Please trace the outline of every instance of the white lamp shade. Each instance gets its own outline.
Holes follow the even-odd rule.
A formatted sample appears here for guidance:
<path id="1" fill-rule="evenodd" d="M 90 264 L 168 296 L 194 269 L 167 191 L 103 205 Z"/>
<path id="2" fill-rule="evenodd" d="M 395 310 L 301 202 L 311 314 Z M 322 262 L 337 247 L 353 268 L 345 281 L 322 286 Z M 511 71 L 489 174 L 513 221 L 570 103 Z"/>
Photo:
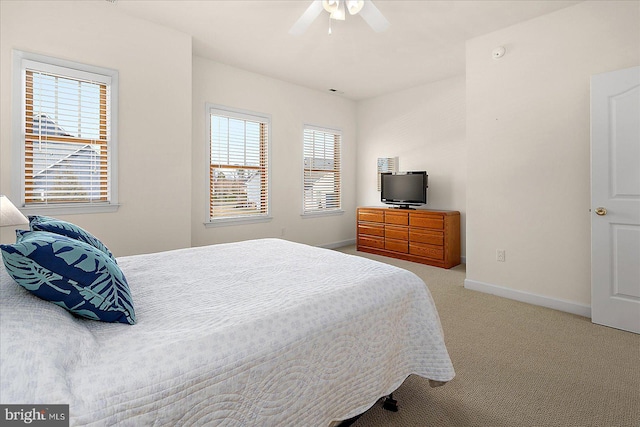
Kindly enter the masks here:
<path id="1" fill-rule="evenodd" d="M 351 15 L 355 15 L 359 13 L 362 9 L 364 5 L 364 0 L 346 0 L 346 7 L 349 12 Z"/>
<path id="2" fill-rule="evenodd" d="M 336 10 L 338 9 L 339 4 L 339 0 L 322 0 L 322 4 L 324 8 L 327 12 L 332 13 Z"/>
<path id="3" fill-rule="evenodd" d="M 27 218 L 20 212 L 6 196 L 0 194 L 0 227 L 20 225 L 28 224 L 29 222 Z"/>
<path id="4" fill-rule="evenodd" d="M 346 17 L 345 6 L 344 2 L 340 2 L 337 7 L 332 13 L 331 11 L 330 17 L 335 20 L 337 20 L 344 21 Z"/>

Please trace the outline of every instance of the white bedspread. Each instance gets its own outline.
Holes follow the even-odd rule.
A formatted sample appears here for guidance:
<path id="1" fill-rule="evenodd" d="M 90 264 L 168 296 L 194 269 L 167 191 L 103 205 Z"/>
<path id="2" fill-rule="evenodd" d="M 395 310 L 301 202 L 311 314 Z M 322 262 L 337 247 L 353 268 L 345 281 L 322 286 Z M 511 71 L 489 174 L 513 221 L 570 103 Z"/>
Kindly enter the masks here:
<path id="1" fill-rule="evenodd" d="M 0 273 L 0 403 L 70 403 L 71 425 L 168 426 L 216 425 L 227 426 L 328 426 L 332 421 L 349 418 L 365 411 L 382 396 L 395 390 L 411 373 L 444 383 L 454 377 L 435 306 L 425 284 L 411 272 L 359 257 L 275 239 L 266 239 L 117 258 L 131 288 L 138 321 L 137 325 L 111 324 L 75 318 L 63 309 L 32 296 L 13 282 L 2 266 Z"/>

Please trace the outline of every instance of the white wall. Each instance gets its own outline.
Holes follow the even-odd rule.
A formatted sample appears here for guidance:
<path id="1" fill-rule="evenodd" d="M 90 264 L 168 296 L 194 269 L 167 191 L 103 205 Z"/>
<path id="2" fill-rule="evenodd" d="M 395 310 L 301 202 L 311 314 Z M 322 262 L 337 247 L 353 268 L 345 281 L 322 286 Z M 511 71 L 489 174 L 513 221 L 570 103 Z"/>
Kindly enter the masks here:
<path id="1" fill-rule="evenodd" d="M 552 302 L 566 302 L 568 310 L 588 315 L 590 300 L 590 151 L 589 89 L 591 75 L 640 64 L 640 3 L 636 1 L 589 1 L 468 41 L 466 49 L 467 136 L 468 162 L 467 193 L 467 285 L 479 285 L 487 290 L 497 286 L 526 295 L 542 296 Z M 498 61 L 491 58 L 491 51 L 500 44 L 506 47 L 506 55 Z M 497 248 L 506 250 L 506 263 L 495 262 Z"/>
<path id="2" fill-rule="evenodd" d="M 11 53 L 13 48 L 74 61 L 119 70 L 119 200 L 122 206 L 116 213 L 56 216 L 74 222 L 95 234 L 118 256 L 190 246 L 191 164 L 191 38 L 184 34 L 119 13 L 113 4 L 107 2 L 47 1 L 1 1 L 0 6 L 0 86 L 1 90 L 0 139 L 0 192 L 11 196 L 12 163 L 11 106 Z M 3 230 L 2 242 L 13 242 L 12 230 Z"/>
<path id="3" fill-rule="evenodd" d="M 355 235 L 355 156 L 356 152 L 355 103 L 339 96 L 312 90 L 232 67 L 199 57 L 193 57 L 193 131 L 191 240 L 194 246 L 266 237 L 277 237 L 314 245 L 332 245 L 354 240 Z M 211 103 L 244 110 L 270 114 L 272 119 L 271 129 L 270 172 L 271 221 L 266 223 L 242 224 L 205 228 L 208 198 L 207 142 L 205 132 L 205 103 Z M 313 218 L 302 218 L 302 134 L 304 123 L 342 130 L 342 199 L 344 215 Z"/>
<path id="4" fill-rule="evenodd" d="M 456 210 L 461 212 L 462 255 L 465 256 L 466 183 L 465 104 L 465 77 L 461 76 L 358 102 L 357 206 L 381 206 L 380 194 L 377 190 L 377 157 L 399 157 L 399 167 L 400 171 L 415 170 L 427 170 L 429 177 L 428 202 L 426 207 L 431 209 Z"/>

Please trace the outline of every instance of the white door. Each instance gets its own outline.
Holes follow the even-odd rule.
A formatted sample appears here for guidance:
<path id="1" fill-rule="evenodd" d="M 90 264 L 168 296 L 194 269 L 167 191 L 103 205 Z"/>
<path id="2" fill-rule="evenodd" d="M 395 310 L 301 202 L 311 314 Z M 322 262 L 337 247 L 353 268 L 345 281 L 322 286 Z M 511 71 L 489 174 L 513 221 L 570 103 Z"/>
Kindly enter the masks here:
<path id="1" fill-rule="evenodd" d="M 591 76 L 591 165 L 592 297 L 591 308 L 592 322 L 640 334 L 640 66 L 627 69 Z"/>

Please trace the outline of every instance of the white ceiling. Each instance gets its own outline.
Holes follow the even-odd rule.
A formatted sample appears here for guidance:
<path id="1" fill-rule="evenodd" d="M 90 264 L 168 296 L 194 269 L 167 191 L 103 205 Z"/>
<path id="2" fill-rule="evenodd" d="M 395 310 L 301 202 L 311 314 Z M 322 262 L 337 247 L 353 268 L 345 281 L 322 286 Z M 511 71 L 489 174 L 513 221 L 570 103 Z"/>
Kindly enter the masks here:
<path id="1" fill-rule="evenodd" d="M 576 4 L 580 1 L 538 0 L 487 1 L 483 0 L 452 1 L 418 0 L 373 0 L 376 6 L 392 24 L 384 33 L 375 33 L 360 16 L 347 16 L 346 21 L 333 21 L 333 35 L 327 35 L 329 17 L 324 10 L 302 36 L 292 36 L 287 32 L 310 4 L 312 0 L 118 0 L 113 6 L 127 13 L 192 35 L 194 54 L 239 68 L 322 91 L 337 89 L 345 97 L 356 100 L 368 98 L 436 81 L 465 73 L 465 40 Z"/>

